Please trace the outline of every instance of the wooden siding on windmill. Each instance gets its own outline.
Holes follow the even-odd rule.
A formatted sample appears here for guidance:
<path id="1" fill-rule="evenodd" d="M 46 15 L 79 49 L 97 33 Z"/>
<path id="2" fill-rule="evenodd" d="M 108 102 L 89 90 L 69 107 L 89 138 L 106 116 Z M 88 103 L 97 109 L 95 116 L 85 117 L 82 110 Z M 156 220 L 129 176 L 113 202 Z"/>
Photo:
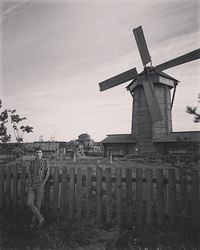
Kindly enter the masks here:
<path id="1" fill-rule="evenodd" d="M 153 137 L 152 130 L 152 122 L 150 114 L 145 95 L 144 90 L 142 86 L 138 86 L 134 93 L 133 102 L 132 128 L 132 132 L 133 136 L 135 136 L 137 142 L 143 142 L 152 140 L 152 135 Z"/>
<path id="2" fill-rule="evenodd" d="M 163 119 L 153 124 L 147 102 L 144 90 L 142 86 L 137 86 L 134 92 L 133 100 L 132 129 L 132 133 L 136 138 L 137 142 L 149 142 L 153 140 L 153 138 L 157 138 L 168 135 L 172 132 L 172 128 L 171 105 L 171 98 L 170 87 L 166 85 L 157 83 L 155 85 L 155 90 L 158 101 L 161 111 Z"/>
<path id="3" fill-rule="evenodd" d="M 161 111 L 162 115 L 162 121 L 159 121 L 154 124 L 153 125 L 153 138 L 157 138 L 169 135 L 172 131 L 172 126 L 171 107 L 171 97 L 170 88 L 167 86 L 166 85 L 156 84 L 155 90 L 156 92 L 156 96 L 157 96 Z"/>

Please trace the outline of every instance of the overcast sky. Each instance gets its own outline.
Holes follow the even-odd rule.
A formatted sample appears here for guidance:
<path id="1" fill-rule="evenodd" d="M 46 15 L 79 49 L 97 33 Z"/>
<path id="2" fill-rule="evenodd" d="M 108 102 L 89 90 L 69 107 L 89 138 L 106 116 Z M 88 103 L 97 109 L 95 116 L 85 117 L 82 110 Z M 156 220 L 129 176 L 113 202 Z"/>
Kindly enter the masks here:
<path id="1" fill-rule="evenodd" d="M 135 40 L 132 32 L 133 28 L 142 25 L 147 43 L 154 66 L 178 56 L 198 48 L 200 43 L 200 5 L 198 0 L 164 0 L 160 1 L 130 0 L 98 0 L 50 1 L 46 0 L 24 1 L 13 1 L 5 0 L 1 5 L 1 69 L 2 73 L 1 86 L 1 96 L 5 108 L 14 108 L 23 116 L 27 116 L 27 124 L 34 126 L 34 133 L 25 137 L 25 141 L 38 140 L 41 134 L 46 141 L 53 136 L 57 140 L 67 140 L 76 139 L 82 133 L 89 133 L 94 140 L 99 141 L 105 138 L 107 134 L 131 133 L 132 97 L 126 89 L 127 83 L 100 93 L 98 83 L 108 78 L 134 67 L 140 72 L 143 68 Z M 173 131 L 200 130 L 197 124 L 192 121 L 193 117 L 185 112 L 187 104 L 197 106 L 197 94 L 200 88 L 200 66 L 199 60 L 164 71 L 180 81 L 176 94 L 173 111 Z"/>

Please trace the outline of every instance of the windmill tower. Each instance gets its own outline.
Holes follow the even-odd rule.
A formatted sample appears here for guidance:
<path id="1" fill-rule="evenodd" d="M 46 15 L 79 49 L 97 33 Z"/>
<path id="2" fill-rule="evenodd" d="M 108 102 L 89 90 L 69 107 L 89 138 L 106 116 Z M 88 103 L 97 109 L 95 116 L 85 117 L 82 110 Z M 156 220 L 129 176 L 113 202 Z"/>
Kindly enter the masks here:
<path id="1" fill-rule="evenodd" d="M 176 87 L 179 81 L 166 74 L 162 71 L 200 58 L 200 49 L 198 49 L 171 60 L 163 63 L 154 67 L 151 66 L 152 64 L 150 55 L 147 46 L 143 32 L 142 27 L 140 26 L 133 31 L 136 41 L 142 61 L 144 67 L 144 71 L 138 74 L 136 68 L 130 70 L 99 83 L 100 91 L 103 91 L 121 84 L 128 81 L 133 80 L 127 87 L 127 89 L 131 94 L 133 98 L 132 119 L 132 127 L 131 134 L 135 137 L 139 150 L 144 153 L 148 152 L 152 152 L 156 151 L 153 141 L 158 138 L 169 135 L 172 131 L 172 118 L 171 111 L 175 95 Z M 171 99 L 171 90 L 174 90 Z M 146 65 L 150 63 L 150 67 Z"/>

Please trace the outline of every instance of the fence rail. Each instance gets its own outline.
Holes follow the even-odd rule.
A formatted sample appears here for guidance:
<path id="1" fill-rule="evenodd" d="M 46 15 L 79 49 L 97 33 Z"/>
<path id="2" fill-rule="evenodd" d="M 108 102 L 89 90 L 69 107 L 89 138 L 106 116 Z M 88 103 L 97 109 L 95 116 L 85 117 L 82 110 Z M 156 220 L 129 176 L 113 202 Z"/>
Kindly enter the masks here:
<path id="1" fill-rule="evenodd" d="M 191 218 L 197 224 L 200 213 L 199 180 L 199 170 L 194 168 L 189 170 L 181 167 L 176 169 L 169 166 L 164 168 L 161 166 L 156 168 L 152 166 L 145 167 L 139 164 L 128 164 L 121 162 L 118 166 L 94 164 L 68 164 L 64 166 L 51 167 L 51 172 L 50 177 L 46 185 L 42 209 L 46 215 L 55 219 L 67 218 L 80 221 L 84 218 L 94 219 L 99 223 L 103 222 L 124 224 L 131 225 L 151 225 L 155 224 L 162 225 L 167 221 L 173 224 L 180 218 Z M 26 201 L 28 190 L 28 166 L 18 164 L 14 165 L 0 165 L 0 210 L 19 210 L 23 211 L 26 207 Z"/>

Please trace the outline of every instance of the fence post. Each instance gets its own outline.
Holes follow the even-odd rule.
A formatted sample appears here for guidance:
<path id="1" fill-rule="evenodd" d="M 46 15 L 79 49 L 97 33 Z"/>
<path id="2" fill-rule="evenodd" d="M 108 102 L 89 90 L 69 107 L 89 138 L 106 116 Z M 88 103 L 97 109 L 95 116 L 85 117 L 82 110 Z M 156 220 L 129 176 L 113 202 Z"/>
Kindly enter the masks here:
<path id="1" fill-rule="evenodd" d="M 126 223 L 128 226 L 132 225 L 132 169 L 130 168 L 126 168 Z"/>
<path id="2" fill-rule="evenodd" d="M 183 217 L 185 217 L 187 212 L 187 174 L 185 169 L 183 168 L 181 168 L 180 171 L 180 188 L 181 204 L 181 213 Z"/>
<path id="3" fill-rule="evenodd" d="M 198 180 L 199 182 L 198 170 L 192 170 L 191 173 L 192 189 L 192 217 L 193 225 L 195 225 L 195 227 L 198 223 L 199 218 L 198 213 L 198 207 L 199 191 L 199 185 Z"/>
<path id="4" fill-rule="evenodd" d="M 61 196 L 60 209 L 59 213 L 60 211 L 60 218 L 65 217 L 68 210 L 67 207 L 67 199 L 69 199 L 68 194 L 69 196 L 68 181 L 68 168 L 65 166 L 63 166 L 62 169 L 62 174 L 61 191 Z"/>
<path id="5" fill-rule="evenodd" d="M 70 178 L 69 183 L 69 216 L 70 220 L 73 220 L 74 218 L 75 201 L 75 169 L 74 167 L 70 167 L 69 170 L 69 174 Z"/>
<path id="6" fill-rule="evenodd" d="M 146 169 L 145 173 L 146 177 L 146 196 L 147 200 L 146 198 L 147 210 L 147 225 L 152 225 L 153 223 L 153 210 L 152 212 L 153 206 L 153 184 L 152 169 Z"/>
<path id="7" fill-rule="evenodd" d="M 26 166 L 21 163 L 20 165 L 21 167 L 20 185 L 20 209 L 23 211 L 25 207 L 25 202 L 26 202 L 25 198 L 25 194 L 26 178 Z"/>
<path id="8" fill-rule="evenodd" d="M 9 211 L 11 208 L 11 166 L 9 165 L 7 165 L 6 170 L 6 186 L 5 199 L 5 203 L 6 211 Z"/>
<path id="9" fill-rule="evenodd" d="M 157 213 L 157 221 L 158 225 L 162 225 L 164 222 L 164 183 L 163 170 L 161 169 L 157 169 L 156 171 L 157 187 L 157 202 L 158 206 Z"/>
<path id="10" fill-rule="evenodd" d="M 52 166 L 50 169 L 49 177 L 47 181 L 45 186 L 44 199 L 44 206 L 45 214 L 48 216 L 50 216 L 51 211 L 50 207 L 51 209 L 51 201 L 50 197 L 51 187 L 52 171 Z"/>
<path id="11" fill-rule="evenodd" d="M 116 202 L 117 216 L 117 220 L 120 225 L 122 222 L 122 216 L 121 218 L 122 214 L 122 170 L 121 168 L 117 168 L 116 171 Z"/>
<path id="12" fill-rule="evenodd" d="M 54 185 L 53 200 L 53 217 L 56 218 L 57 214 L 58 207 L 59 193 L 59 174 L 60 172 L 59 167 L 55 167 L 54 172 Z"/>
<path id="13" fill-rule="evenodd" d="M 137 168 L 136 171 L 136 224 L 139 226 L 143 224 L 143 177 L 142 173 L 143 173 L 141 168 Z"/>
<path id="14" fill-rule="evenodd" d="M 77 180 L 76 191 L 77 197 L 76 195 L 77 201 L 76 203 L 77 207 L 77 220 L 79 221 L 81 220 L 82 210 L 82 168 L 80 165 L 77 169 Z"/>
<path id="15" fill-rule="evenodd" d="M 16 210 L 17 206 L 17 202 L 18 186 L 18 164 L 17 164 L 13 166 L 13 203 L 12 203 L 14 211 Z"/>
<path id="16" fill-rule="evenodd" d="M 112 221 L 112 190 L 111 173 L 111 168 L 106 168 L 106 221 L 107 223 L 111 223 Z"/>
<path id="17" fill-rule="evenodd" d="M 102 197 L 103 199 L 102 194 L 102 169 L 101 167 L 97 167 L 96 169 L 96 173 L 97 187 L 97 214 L 96 212 L 97 222 L 100 223 L 101 223 L 102 219 Z"/>
<path id="18" fill-rule="evenodd" d="M 4 204 L 4 165 L 0 165 L 0 210 L 3 210 Z"/>
<path id="19" fill-rule="evenodd" d="M 92 207 L 91 209 L 92 203 L 92 169 L 91 167 L 87 167 L 87 171 L 86 174 L 87 172 L 86 181 L 86 209 L 87 217 L 90 217 L 91 215 Z"/>
<path id="20" fill-rule="evenodd" d="M 175 221 L 176 211 L 176 192 L 175 175 L 175 169 L 169 169 L 168 172 L 169 185 L 168 188 L 169 208 L 170 222 L 172 225 Z"/>

